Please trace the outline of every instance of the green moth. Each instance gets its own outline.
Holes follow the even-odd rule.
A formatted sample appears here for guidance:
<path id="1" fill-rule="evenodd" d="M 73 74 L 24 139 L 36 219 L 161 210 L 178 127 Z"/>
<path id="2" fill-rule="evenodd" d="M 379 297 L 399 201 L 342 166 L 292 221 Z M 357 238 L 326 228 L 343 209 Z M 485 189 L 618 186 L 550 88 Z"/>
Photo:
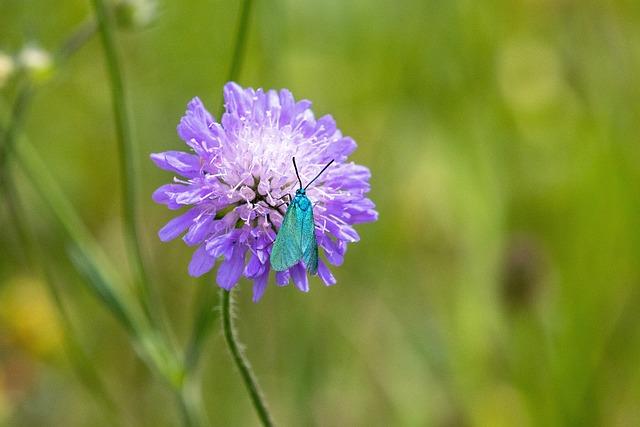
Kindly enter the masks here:
<path id="1" fill-rule="evenodd" d="M 292 160 L 300 188 L 296 190 L 296 194 L 290 202 L 275 240 L 270 257 L 271 268 L 276 271 L 284 271 L 301 261 L 303 261 L 307 271 L 313 275 L 317 274 L 318 264 L 318 249 L 315 232 L 315 226 L 313 214 L 313 206 L 306 194 L 306 190 L 335 160 L 331 160 L 304 188 L 300 178 L 294 156 Z"/>

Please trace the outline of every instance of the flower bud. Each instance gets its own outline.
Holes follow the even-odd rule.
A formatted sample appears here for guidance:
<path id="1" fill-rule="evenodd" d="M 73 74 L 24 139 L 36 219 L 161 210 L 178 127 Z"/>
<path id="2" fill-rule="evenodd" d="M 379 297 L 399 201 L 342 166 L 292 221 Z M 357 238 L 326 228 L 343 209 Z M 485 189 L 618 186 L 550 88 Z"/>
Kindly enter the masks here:
<path id="1" fill-rule="evenodd" d="M 115 7 L 115 14 L 118 25 L 121 28 L 129 30 L 133 30 L 145 28 L 154 23 L 157 15 L 157 3 L 153 0 L 118 0 Z"/>
<path id="2" fill-rule="evenodd" d="M 35 45 L 31 44 L 24 47 L 18 56 L 18 61 L 22 69 L 27 73 L 30 78 L 36 82 L 41 82 L 46 80 L 51 76 L 53 69 L 53 61 L 51 55 L 43 49 Z"/>
<path id="3" fill-rule="evenodd" d="M 13 74 L 16 68 L 14 59 L 9 55 L 3 52 L 0 52 L 0 88 L 2 88 L 11 77 Z"/>

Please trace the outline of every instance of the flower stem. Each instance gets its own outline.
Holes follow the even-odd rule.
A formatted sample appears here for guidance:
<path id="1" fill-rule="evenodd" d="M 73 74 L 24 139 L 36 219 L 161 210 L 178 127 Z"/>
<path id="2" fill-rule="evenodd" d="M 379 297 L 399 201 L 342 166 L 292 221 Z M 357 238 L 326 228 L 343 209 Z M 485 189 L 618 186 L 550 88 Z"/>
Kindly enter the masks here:
<path id="1" fill-rule="evenodd" d="M 62 64 L 72 56 L 91 39 L 96 32 L 97 28 L 96 22 L 92 19 L 89 19 L 80 24 L 76 29 L 61 45 L 56 52 L 56 56 L 55 57 L 56 63 Z"/>
<path id="2" fill-rule="evenodd" d="M 240 373 L 251 399 L 252 403 L 263 426 L 273 426 L 274 424 L 268 411 L 263 397 L 254 374 L 247 359 L 242 352 L 232 319 L 231 307 L 233 303 L 232 298 L 231 291 L 221 289 L 221 296 L 220 296 L 222 316 L 222 324 L 225 340 L 234 362 Z"/>
<path id="3" fill-rule="evenodd" d="M 25 255 L 25 264 L 28 270 L 34 269 L 41 276 L 56 310 L 62 328 L 65 352 L 81 382 L 106 409 L 111 422 L 115 422 L 118 417 L 117 408 L 94 364 L 81 345 L 75 332 L 68 314 L 63 302 L 61 293 L 51 268 L 50 261 L 41 251 L 32 232 L 28 226 L 28 217 L 26 211 L 20 201 L 17 193 L 14 193 L 13 183 L 8 181 L 10 174 L 8 172 L 4 182 L 3 189 L 9 209 L 11 225 L 16 229 L 19 239 L 19 244 Z"/>
<path id="4" fill-rule="evenodd" d="M 30 102 L 33 96 L 33 87 L 30 82 L 26 82 L 19 89 L 12 107 L 8 124 L 2 132 L 2 142 L 0 146 L 0 185 L 5 185 L 5 180 L 8 180 L 8 169 L 6 166 L 8 158 L 13 152 L 16 139 L 16 135 L 21 127 Z"/>
<path id="5" fill-rule="evenodd" d="M 183 418 L 185 427 L 203 427 L 209 425 L 206 415 L 203 411 L 200 401 L 200 397 L 197 395 L 197 388 L 191 387 L 189 383 L 185 383 L 180 389 L 176 390 L 178 401 Z"/>
<path id="6" fill-rule="evenodd" d="M 185 350 L 184 363 L 185 375 L 189 376 L 193 374 L 196 370 L 203 351 L 206 339 L 210 334 L 214 321 L 218 314 L 217 310 L 213 309 L 216 305 L 217 292 L 214 290 L 217 288 L 210 283 L 202 281 L 196 294 L 195 301 L 198 302 L 197 311 L 188 345 Z"/>
<path id="7" fill-rule="evenodd" d="M 234 46 L 232 59 L 228 74 L 227 81 L 233 81 L 238 78 L 242 64 L 246 43 L 246 38 L 249 26 L 249 20 L 251 9 L 253 3 L 252 0 L 244 0 L 241 6 Z M 224 102 L 222 102 L 220 108 L 218 116 L 221 117 L 224 110 Z"/>
<path id="8" fill-rule="evenodd" d="M 200 284 L 201 291 L 197 295 L 196 301 L 200 301 L 198 312 L 196 315 L 190 340 L 185 353 L 185 370 L 187 375 L 190 375 L 197 367 L 206 339 L 210 332 L 212 324 L 217 314 L 212 308 L 216 303 L 216 298 L 217 294 L 214 287 L 206 280 L 202 280 Z M 241 6 L 238 22 L 237 29 L 229 72 L 227 80 L 232 81 L 236 79 L 240 72 L 246 44 L 246 36 L 248 32 L 251 7 L 253 3 L 252 0 L 244 0 Z M 224 100 L 221 100 L 219 108 L 219 117 L 222 116 L 224 109 Z"/>
<path id="9" fill-rule="evenodd" d="M 140 243 L 140 235 L 137 223 L 136 186 L 135 178 L 136 168 L 135 148 L 130 126 L 121 67 L 114 40 L 113 25 L 107 10 L 104 0 L 93 0 L 94 7 L 111 87 L 113 112 L 115 120 L 118 146 L 118 155 L 121 174 L 121 192 L 123 199 L 122 203 L 126 245 L 129 257 L 132 261 L 131 265 L 133 272 L 138 294 L 144 310 L 149 317 L 151 321 L 157 321 L 158 317 L 152 309 L 151 294 L 143 261 Z"/>

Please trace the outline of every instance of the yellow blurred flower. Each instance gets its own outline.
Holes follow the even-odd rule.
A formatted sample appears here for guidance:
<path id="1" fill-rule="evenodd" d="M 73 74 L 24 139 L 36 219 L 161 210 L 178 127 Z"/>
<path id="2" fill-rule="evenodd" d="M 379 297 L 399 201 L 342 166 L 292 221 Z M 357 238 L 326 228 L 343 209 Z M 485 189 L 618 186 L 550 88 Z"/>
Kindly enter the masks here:
<path id="1" fill-rule="evenodd" d="M 8 421 L 11 411 L 12 406 L 6 389 L 5 388 L 5 379 L 2 371 L 0 369 L 0 425 L 4 426 Z"/>
<path id="2" fill-rule="evenodd" d="M 482 426 L 505 427 L 517 426 L 522 427 L 527 427 L 532 425 L 530 414 L 523 396 L 519 391 L 510 385 L 504 384 L 496 384 L 486 390 L 475 400 L 472 412 L 473 425 Z"/>
<path id="3" fill-rule="evenodd" d="M 57 315 L 45 291 L 43 283 L 32 277 L 22 276 L 13 278 L 3 285 L 0 294 L 0 329 L 4 330 L 9 341 L 37 357 L 49 357 L 58 353 L 62 346 L 63 334 Z"/>
<path id="4" fill-rule="evenodd" d="M 498 59 L 498 75 L 500 88 L 503 96 L 510 107 L 517 111 L 532 112 L 538 111 L 548 106 L 556 100 L 563 91 L 562 65 L 556 51 L 549 45 L 540 40 L 529 38 L 513 38 L 503 48 Z"/>

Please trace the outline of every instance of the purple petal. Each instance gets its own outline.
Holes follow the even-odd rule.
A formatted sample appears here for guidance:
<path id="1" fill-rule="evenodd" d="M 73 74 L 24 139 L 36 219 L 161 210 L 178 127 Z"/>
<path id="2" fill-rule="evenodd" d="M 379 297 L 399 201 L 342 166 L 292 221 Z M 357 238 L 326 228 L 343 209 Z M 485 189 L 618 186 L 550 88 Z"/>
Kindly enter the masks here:
<path id="1" fill-rule="evenodd" d="M 167 184 L 160 187 L 153 193 L 152 198 L 155 202 L 161 204 L 165 204 L 170 209 L 175 210 L 183 207 L 183 205 L 175 202 L 176 196 L 179 193 L 185 190 L 187 187 L 181 184 Z"/>
<path id="2" fill-rule="evenodd" d="M 280 113 L 281 109 L 280 100 L 278 94 L 275 90 L 269 90 L 266 94 L 266 109 L 273 118 L 275 124 L 279 126 L 280 122 Z"/>
<path id="3" fill-rule="evenodd" d="M 325 115 L 317 120 L 316 125 L 317 126 L 316 131 L 316 136 L 322 136 L 331 137 L 336 131 L 336 124 L 334 118 L 330 115 Z"/>
<path id="4" fill-rule="evenodd" d="M 193 224 L 183 238 L 184 242 L 191 246 L 202 243 L 207 237 L 211 235 L 217 223 L 214 220 L 215 216 L 210 214 L 203 214 L 195 220 Z"/>
<path id="5" fill-rule="evenodd" d="M 227 234 L 222 234 L 224 235 L 217 236 L 208 241 L 206 244 L 207 251 L 209 251 L 213 256 L 218 257 L 224 255 L 231 255 L 233 248 L 233 239 Z"/>
<path id="6" fill-rule="evenodd" d="M 208 197 L 210 193 L 210 189 L 202 186 L 200 183 L 195 182 L 188 186 L 185 186 L 183 191 L 176 195 L 175 202 L 184 205 L 189 205 L 196 204 L 202 201 Z"/>
<path id="7" fill-rule="evenodd" d="M 337 238 L 351 243 L 359 241 L 359 236 L 355 229 L 349 225 L 342 222 L 342 221 L 335 218 L 329 218 L 326 222 L 326 228 Z"/>
<path id="8" fill-rule="evenodd" d="M 378 219 L 378 212 L 374 210 L 375 206 L 369 199 L 362 199 L 353 202 L 349 201 L 346 202 L 337 198 L 333 200 L 325 202 L 322 207 L 325 211 L 335 215 L 341 215 L 344 221 L 350 224 L 354 224 L 374 221 Z"/>
<path id="9" fill-rule="evenodd" d="M 209 152 L 213 149 L 220 146 L 220 144 L 218 132 L 213 132 L 215 121 L 209 112 L 208 112 L 199 98 L 195 97 L 188 104 L 186 113 L 182 118 L 177 128 L 178 135 L 200 155 L 207 157 Z"/>
<path id="10" fill-rule="evenodd" d="M 343 264 L 344 258 L 344 252 L 339 245 L 330 238 L 324 235 L 321 235 L 318 240 L 319 246 L 323 248 L 325 255 L 330 263 L 335 266 L 339 266 Z"/>
<path id="11" fill-rule="evenodd" d="M 188 269 L 190 275 L 194 277 L 198 277 L 208 272 L 212 269 L 215 264 L 215 258 L 209 254 L 206 250 L 205 245 L 201 245 L 194 253 L 190 262 Z"/>
<path id="12" fill-rule="evenodd" d="M 370 222 L 377 221 L 378 217 L 378 212 L 372 209 L 350 214 L 350 221 L 352 224 L 356 224 Z"/>
<path id="13" fill-rule="evenodd" d="M 275 277 L 277 286 L 287 286 L 289 283 L 290 278 L 290 274 L 288 270 L 284 270 L 286 271 L 276 272 Z"/>
<path id="14" fill-rule="evenodd" d="M 295 116 L 302 120 L 310 119 L 316 122 L 312 111 L 309 110 L 312 105 L 311 101 L 304 99 L 299 101 L 295 104 L 293 108 Z"/>
<path id="15" fill-rule="evenodd" d="M 156 153 L 152 153 L 150 156 L 151 158 L 157 166 L 163 169 L 175 172 L 185 177 L 191 178 L 200 175 L 200 161 L 198 156 L 189 153 L 178 151 L 166 151 L 168 152 Z"/>
<path id="16" fill-rule="evenodd" d="M 371 173 L 367 167 L 350 163 L 343 163 L 331 168 L 331 170 L 325 177 L 325 184 L 333 187 L 347 189 L 356 189 L 356 188 L 368 190 Z"/>
<path id="17" fill-rule="evenodd" d="M 318 265 L 318 273 L 320 277 L 327 286 L 333 285 L 337 282 L 335 278 L 329 269 L 326 265 L 322 260 L 319 260 Z"/>
<path id="18" fill-rule="evenodd" d="M 282 127 L 291 123 L 294 113 L 295 100 L 291 92 L 286 89 L 282 89 L 279 93 L 280 103 L 281 107 L 280 120 L 279 124 Z"/>
<path id="19" fill-rule="evenodd" d="M 181 215 L 173 219 L 166 224 L 158 233 L 160 240 L 164 242 L 172 240 L 179 236 L 182 233 L 191 225 L 199 213 L 199 209 L 194 208 Z"/>
<path id="20" fill-rule="evenodd" d="M 235 82 L 228 82 L 224 88 L 224 96 L 226 113 L 237 117 L 245 116 L 247 112 L 251 110 L 254 92 L 251 88 L 244 89 Z"/>
<path id="21" fill-rule="evenodd" d="M 309 287 L 308 278 L 306 272 L 306 270 L 302 264 L 298 263 L 289 269 L 292 278 L 296 287 L 300 290 L 304 292 L 309 292 Z"/>
<path id="22" fill-rule="evenodd" d="M 259 276 L 254 279 L 253 294 L 253 302 L 258 302 L 264 293 L 267 285 L 270 271 L 271 270 L 267 267 L 263 273 Z"/>
<path id="23" fill-rule="evenodd" d="M 326 159 L 334 159 L 339 162 L 343 161 L 356 149 L 357 145 L 353 139 L 348 137 L 345 137 L 331 143 L 326 149 L 324 155 Z"/>
<path id="24" fill-rule="evenodd" d="M 222 263 L 218 269 L 217 276 L 217 284 L 224 289 L 229 290 L 233 288 L 238 283 L 243 271 L 244 261 L 244 257 L 246 249 L 245 247 L 238 245 L 234 245 L 234 249 L 230 258 L 226 259 Z"/>
<path id="25" fill-rule="evenodd" d="M 250 259 L 245 268 L 244 273 L 245 277 L 250 278 L 254 278 L 262 274 L 265 269 L 265 264 L 261 263 L 258 257 L 251 253 Z"/>

